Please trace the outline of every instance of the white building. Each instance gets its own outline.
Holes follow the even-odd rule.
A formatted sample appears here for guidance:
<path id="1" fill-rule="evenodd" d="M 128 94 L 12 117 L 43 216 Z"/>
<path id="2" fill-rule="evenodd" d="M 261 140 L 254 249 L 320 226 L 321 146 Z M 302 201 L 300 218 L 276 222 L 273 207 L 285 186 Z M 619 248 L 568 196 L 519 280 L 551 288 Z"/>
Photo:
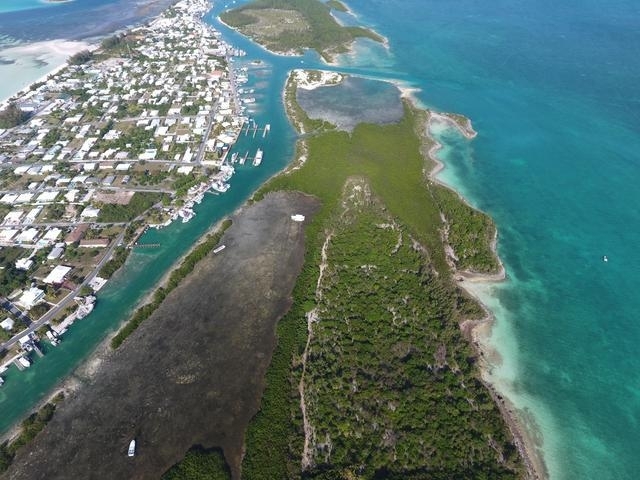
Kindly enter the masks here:
<path id="1" fill-rule="evenodd" d="M 67 266 L 61 265 L 57 265 L 42 281 L 47 284 L 61 284 L 66 276 L 73 268 Z"/>
<path id="2" fill-rule="evenodd" d="M 20 233 L 19 235 L 15 237 L 14 241 L 20 243 L 25 243 L 29 244 L 34 242 L 39 232 L 36 228 L 28 228 Z"/>
<path id="3" fill-rule="evenodd" d="M 80 215 L 81 217 L 86 218 L 97 218 L 99 214 L 100 210 L 100 209 L 88 206 L 84 209 Z"/>
<path id="4" fill-rule="evenodd" d="M 31 309 L 35 305 L 41 301 L 44 297 L 45 293 L 44 291 L 35 287 L 31 287 L 31 288 L 23 292 L 21 296 L 16 303 L 20 306 L 27 310 Z"/>
<path id="5" fill-rule="evenodd" d="M 54 242 L 58 239 L 62 232 L 62 230 L 56 227 L 54 227 L 46 232 L 42 239 L 48 242 Z"/>
<path id="6" fill-rule="evenodd" d="M 16 260 L 15 265 L 16 269 L 18 269 L 26 271 L 30 269 L 34 262 L 31 259 L 27 258 L 24 258 Z"/>
<path id="7" fill-rule="evenodd" d="M 47 260 L 54 260 L 60 257 L 64 252 L 64 248 L 60 246 L 55 246 L 47 256 Z"/>
<path id="8" fill-rule="evenodd" d="M 0 327 L 4 329 L 6 331 L 11 331 L 13 328 L 15 323 L 13 319 L 9 318 L 7 318 L 1 322 L 0 323 Z"/>

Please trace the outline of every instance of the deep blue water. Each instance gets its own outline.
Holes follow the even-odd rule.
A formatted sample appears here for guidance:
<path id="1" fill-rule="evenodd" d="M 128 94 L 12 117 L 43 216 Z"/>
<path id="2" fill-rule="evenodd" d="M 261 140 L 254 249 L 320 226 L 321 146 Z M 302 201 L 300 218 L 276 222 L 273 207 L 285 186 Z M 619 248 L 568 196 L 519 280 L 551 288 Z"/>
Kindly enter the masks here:
<path id="1" fill-rule="evenodd" d="M 471 116 L 479 136 L 470 143 L 448 130 L 439 134 L 446 146 L 441 155 L 448 167 L 441 176 L 494 218 L 500 230 L 499 252 L 508 271 L 508 281 L 480 293 L 497 317 L 490 343 L 501 353 L 502 361 L 496 363 L 490 379 L 533 419 L 543 437 L 544 456 L 553 479 L 635 479 L 640 466 L 640 357 L 637 346 L 640 341 L 640 250 L 640 193 L 635 184 L 640 175 L 640 5 L 624 0 L 604 2 L 565 0 L 544 1 L 504 0 L 489 3 L 465 0 L 348 0 L 359 19 L 389 38 L 390 52 L 362 43 L 358 57 L 342 59 L 350 65 L 346 70 L 389 79 L 399 79 L 422 90 L 416 96 L 426 105 Z M 253 74 L 260 117 L 279 124 L 264 161 L 276 161 L 264 174 L 238 176 L 224 207 L 211 203 L 207 208 L 217 209 L 206 221 L 210 222 L 236 206 L 267 176 L 286 164 L 292 153 L 293 134 L 284 119 L 279 98 L 287 69 L 319 64 L 315 54 L 296 60 L 271 56 L 222 26 L 226 38 L 248 51 L 247 60 L 260 58 L 267 63 Z M 71 4 L 0 15 L 0 32 L 20 39 L 19 28 L 52 20 L 54 33 L 37 32 L 43 38 L 57 38 L 68 24 L 80 29 L 81 12 L 117 11 L 118 1 L 79 0 Z M 82 357 L 78 355 L 53 374 L 59 376 Z M 178 237 L 186 244 L 197 236 L 195 230 Z M 218 4 L 209 18 L 212 23 L 223 4 Z M 241 141 L 237 150 L 256 148 Z M 130 281 L 141 281 L 131 272 Z"/>

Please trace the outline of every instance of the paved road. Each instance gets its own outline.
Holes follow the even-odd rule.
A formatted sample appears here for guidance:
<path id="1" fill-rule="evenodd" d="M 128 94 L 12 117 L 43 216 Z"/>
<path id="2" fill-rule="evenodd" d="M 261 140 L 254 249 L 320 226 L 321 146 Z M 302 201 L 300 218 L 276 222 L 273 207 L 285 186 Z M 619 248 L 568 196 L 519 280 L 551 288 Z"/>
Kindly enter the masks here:
<path id="1" fill-rule="evenodd" d="M 6 310 L 11 313 L 20 320 L 28 327 L 33 323 L 32 319 L 22 311 L 14 304 L 8 299 L 4 297 L 0 297 L 0 305 Z"/>
<path id="2" fill-rule="evenodd" d="M 79 293 L 82 287 L 86 285 L 94 279 L 98 274 L 100 270 L 109 259 L 116 247 L 122 243 L 125 232 L 122 232 L 113 242 L 104 256 L 93 271 L 85 278 L 83 282 L 79 285 L 65 297 L 55 306 L 39 319 L 31 324 L 29 327 L 13 337 L 9 340 L 0 345 L 0 351 L 9 348 L 19 341 L 19 339 L 37 330 L 52 319 L 55 315 L 68 306 Z"/>

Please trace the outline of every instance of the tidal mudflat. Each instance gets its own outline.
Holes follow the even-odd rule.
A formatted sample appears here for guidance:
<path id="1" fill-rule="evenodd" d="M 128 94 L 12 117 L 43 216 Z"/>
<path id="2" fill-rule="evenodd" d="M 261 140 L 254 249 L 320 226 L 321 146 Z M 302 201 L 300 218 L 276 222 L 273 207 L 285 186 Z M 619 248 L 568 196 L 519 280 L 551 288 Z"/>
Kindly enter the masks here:
<path id="1" fill-rule="evenodd" d="M 53 419 L 33 443 L 20 452 L 5 478 L 15 479 L 126 478 L 131 479 L 158 478 L 194 445 L 222 448 L 233 473 L 237 479 L 246 425 L 258 409 L 264 386 L 264 376 L 275 345 L 275 324 L 290 306 L 290 295 L 304 259 L 304 223 L 292 221 L 291 214 L 313 215 L 319 204 L 314 198 L 297 193 L 276 193 L 251 206 L 245 207 L 233 217 L 233 223 L 221 239 L 225 249 L 202 260 L 191 275 L 169 295 L 159 309 L 137 329 L 116 352 L 106 354 L 94 374 L 58 408 Z M 129 441 L 136 438 L 138 451 L 133 459 L 127 456 Z"/>

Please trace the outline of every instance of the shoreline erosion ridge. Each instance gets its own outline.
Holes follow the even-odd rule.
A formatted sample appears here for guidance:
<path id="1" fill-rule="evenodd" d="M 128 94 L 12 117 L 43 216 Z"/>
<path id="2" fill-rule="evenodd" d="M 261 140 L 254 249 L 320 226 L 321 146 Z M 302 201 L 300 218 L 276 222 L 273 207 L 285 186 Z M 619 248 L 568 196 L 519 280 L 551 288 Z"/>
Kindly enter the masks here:
<path id="1" fill-rule="evenodd" d="M 529 472 L 530 478 L 545 478 L 543 471 L 544 467 L 538 458 L 538 454 L 535 449 L 512 408 L 494 388 L 484 382 L 490 392 L 493 401 L 499 409 L 508 425 L 517 446 Z M 466 138 L 470 140 L 477 135 L 473 128 L 469 119 L 460 115 L 445 114 L 429 111 L 422 120 L 424 129 L 423 133 L 430 144 L 427 149 L 427 157 L 434 162 L 433 168 L 428 170 L 427 178 L 438 184 L 437 174 L 443 167 L 442 163 L 437 159 L 438 144 L 429 133 L 431 122 L 438 123 L 444 123 L 456 129 Z M 446 261 L 452 269 L 452 275 L 458 278 L 457 284 L 473 296 L 473 291 L 467 288 L 467 282 L 494 281 L 504 278 L 505 272 L 500 260 L 496 257 L 498 268 L 497 273 L 489 273 L 477 272 L 465 268 L 457 269 L 455 264 L 458 260 L 456 249 L 447 249 L 445 244 Z M 313 89 L 322 86 L 339 84 L 344 78 L 342 74 L 334 72 L 319 72 L 319 78 L 307 75 L 306 85 L 298 84 L 299 88 Z M 299 142 L 296 158 L 284 175 L 289 176 L 305 166 L 305 159 L 309 152 L 308 142 L 312 139 L 306 139 Z M 479 355 L 483 355 L 481 343 L 477 338 L 479 330 L 490 323 L 490 313 L 483 307 L 487 316 L 484 320 L 476 321 L 471 329 L 472 343 Z M 304 133 L 304 125 L 309 125 L 310 119 L 296 119 L 296 114 L 291 112 L 290 103 L 287 99 L 288 90 L 284 90 L 284 97 L 287 111 L 293 123 L 301 133 Z M 491 250 L 495 255 L 495 243 L 497 239 L 497 232 L 494 226 L 489 244 Z M 309 460 L 308 443 L 307 435 L 305 434 L 306 465 L 310 466 L 314 463 Z M 473 209 L 455 192 L 445 185 L 443 187 L 465 204 L 469 209 Z M 435 195 L 440 204 L 448 202 L 447 195 L 442 193 Z M 299 82 L 303 82 L 303 76 L 296 71 L 295 77 Z M 196 3 L 192 0 L 185 0 L 179 3 L 186 5 Z M 322 135 L 322 131 L 312 130 L 312 136 Z M 367 184 L 361 184 L 360 188 L 367 190 Z M 440 214 L 446 226 L 447 222 L 442 212 Z M 311 328 L 307 340 L 308 342 L 312 337 Z M 447 236 L 443 234 L 442 240 L 446 242 Z M 417 134 L 421 139 L 425 140 L 422 134 Z M 329 242 L 331 234 L 324 239 Z M 323 247 L 323 258 L 327 255 Z M 278 184 L 278 177 L 272 183 Z M 284 54 L 294 54 L 291 50 Z M 421 118 L 419 113 L 415 113 L 416 117 Z M 406 90 L 402 90 L 403 95 L 407 94 Z M 313 219 L 317 226 L 318 220 Z M 318 320 L 309 322 L 310 325 Z M 371 202 L 370 198 L 365 203 Z M 204 13 L 198 10 L 198 14 Z M 318 286 L 322 283 L 318 280 Z M 462 322 L 462 326 L 468 323 Z M 268 183 L 266 189 L 270 188 Z M 490 267 L 489 270 L 496 270 Z M 484 214 L 479 214 L 482 218 Z M 460 281 L 461 277 L 465 279 Z M 300 152 L 304 152 L 303 156 Z M 237 129 L 235 135 L 237 136 Z"/>

